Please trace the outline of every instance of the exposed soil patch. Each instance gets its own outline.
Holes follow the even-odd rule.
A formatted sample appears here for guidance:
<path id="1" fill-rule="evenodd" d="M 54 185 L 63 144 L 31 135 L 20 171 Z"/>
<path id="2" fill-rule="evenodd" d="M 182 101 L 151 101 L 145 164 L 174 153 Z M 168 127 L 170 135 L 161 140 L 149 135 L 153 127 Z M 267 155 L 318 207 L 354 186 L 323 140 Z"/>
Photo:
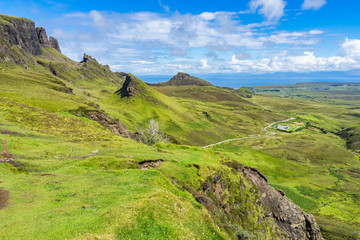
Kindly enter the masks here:
<path id="1" fill-rule="evenodd" d="M 138 167 L 139 169 L 156 168 L 160 166 L 160 164 L 164 161 L 161 159 L 157 159 L 159 160 L 145 160 L 139 163 L 138 162 Z"/>
<path id="2" fill-rule="evenodd" d="M 2 147 L 3 151 L 1 153 L 2 159 L 3 157 L 2 161 L 9 161 L 14 160 L 14 159 L 13 155 L 9 152 L 7 146 L 7 142 L 5 141 L 2 142 Z"/>
<path id="3" fill-rule="evenodd" d="M 0 155 L 2 156 L 2 159 L 0 159 L 0 163 L 7 163 L 11 165 L 17 169 L 19 170 L 26 171 L 27 171 L 26 166 L 23 164 L 19 162 L 15 161 L 15 157 L 8 151 L 7 143 L 8 142 L 4 141 L 2 143 L 2 148 L 3 150 Z"/>
<path id="4" fill-rule="evenodd" d="M 19 162 L 12 160 L 6 160 L 8 161 L 1 160 L 0 163 L 4 163 L 4 162 L 8 163 L 14 167 L 19 170 L 22 170 L 27 171 L 26 168 L 27 167 L 23 164 Z"/>
<path id="5" fill-rule="evenodd" d="M 22 135 L 22 134 L 15 132 L 9 131 L 11 130 L 4 129 L 0 129 L 0 133 L 6 135 L 4 134 L 11 135 Z"/>
<path id="6" fill-rule="evenodd" d="M 83 156 L 78 157 L 78 158 L 83 159 L 95 156 L 97 154 L 101 151 L 98 150 L 95 150 L 90 153 L 90 154 Z"/>
<path id="7" fill-rule="evenodd" d="M 54 174 L 42 174 L 39 176 L 57 176 Z"/>
<path id="8" fill-rule="evenodd" d="M 0 190 L 0 209 L 5 208 L 7 205 L 8 200 L 10 196 L 9 192 L 5 190 L 1 189 Z"/>

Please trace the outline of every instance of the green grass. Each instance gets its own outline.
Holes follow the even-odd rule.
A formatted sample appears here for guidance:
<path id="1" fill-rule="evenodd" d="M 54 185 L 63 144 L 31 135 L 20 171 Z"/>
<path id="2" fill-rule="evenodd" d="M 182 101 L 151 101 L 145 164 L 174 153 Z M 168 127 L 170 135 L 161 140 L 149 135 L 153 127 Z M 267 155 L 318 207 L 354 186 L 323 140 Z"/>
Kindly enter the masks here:
<path id="1" fill-rule="evenodd" d="M 1 128 L 19 133 L 19 135 L 0 135 L 2 141 L 7 141 L 9 150 L 22 165 L 21 169 L 6 163 L 0 163 L 0 186 L 10 192 L 11 197 L 6 208 L 0 210 L 0 235 L 5 239 L 55 239 L 74 238 L 79 239 L 112 238 L 177 239 L 226 239 L 234 237 L 234 230 L 224 227 L 223 215 L 215 215 L 215 221 L 206 208 L 196 202 L 190 192 L 181 189 L 184 184 L 198 191 L 205 180 L 217 172 L 221 171 L 229 186 L 235 186 L 224 195 L 231 201 L 244 201 L 242 207 L 237 210 L 239 216 L 230 221 L 241 229 L 246 229 L 262 239 L 271 239 L 274 235 L 272 222 L 256 223 L 266 213 L 264 208 L 253 204 L 257 196 L 251 183 L 241 180 L 247 187 L 245 192 L 238 181 L 242 178 L 220 164 L 221 155 L 194 147 L 161 144 L 151 147 L 114 135 L 107 129 L 92 121 L 70 114 L 69 110 L 85 106 L 89 108 L 88 101 L 78 96 L 61 92 L 49 88 L 51 77 L 37 73 L 20 73 L 15 69 L 1 76 L 2 82 L 0 108 Z M 120 99 L 113 96 L 112 101 L 118 102 L 119 107 L 136 102 L 137 112 L 132 109 L 131 114 L 141 114 L 149 106 L 147 96 L 134 99 Z M 150 159 L 160 159 L 164 161 L 158 169 L 138 170 L 137 163 Z M 160 94 L 152 99 L 164 101 L 179 113 L 188 113 L 188 109 Z M 241 190 L 245 193 L 242 199 L 233 199 L 230 191 Z M 189 120 L 182 120 L 189 130 L 195 128 Z M 154 108 L 145 119 L 160 113 Z M 250 216 L 239 215 L 245 211 L 256 213 Z M 25 87 L 17 92 L 15 86 L 21 84 Z M 97 149 L 97 155 L 88 156 Z M 209 125 L 209 121 L 205 119 L 203 124 Z M 200 169 L 192 167 L 199 164 Z M 177 184 L 171 183 L 176 178 Z M 204 117 L 199 113 L 199 119 Z"/>
<path id="2" fill-rule="evenodd" d="M 331 239 L 357 239 L 360 227 L 360 170 L 359 154 L 346 148 L 346 142 L 335 133 L 357 125 L 359 112 L 357 97 L 351 92 L 333 88 L 328 98 L 321 98 L 307 88 L 302 88 L 300 96 L 283 98 L 274 96 L 254 96 L 250 99 L 241 98 L 234 90 L 215 87 L 183 86 L 149 87 L 140 81 L 140 94 L 129 98 L 123 98 L 113 93 L 120 88 L 124 79 L 92 59 L 86 63 L 74 62 L 53 49 L 47 49 L 38 57 L 27 55 L 15 48 L 12 52 L 27 61 L 33 60 L 41 62 L 29 66 L 30 72 L 19 66 L 10 64 L 0 75 L 0 128 L 16 132 L 21 135 L 0 135 L 0 140 L 7 142 L 9 151 L 22 166 L 15 167 L 8 163 L 0 163 L 0 187 L 9 191 L 11 197 L 7 207 L 0 210 L 0 235 L 5 239 L 221 239 L 236 238 L 236 232 L 260 239 L 273 239 L 280 238 L 275 233 L 276 228 L 271 220 L 258 223 L 267 210 L 254 203 L 261 196 L 246 178 L 223 165 L 222 161 L 235 160 L 243 164 L 257 168 L 268 177 L 270 184 L 285 191 L 286 195 L 303 209 L 315 215 L 326 238 Z M 151 119 L 158 120 L 161 129 L 167 133 L 174 144 L 158 144 L 152 147 L 116 136 L 98 123 L 72 113 L 78 108 L 101 109 L 123 122 L 134 132 L 138 126 L 143 126 Z M 215 202 L 216 211 L 207 209 L 196 201 L 188 189 L 204 193 L 204 183 L 212 179 L 216 173 L 220 174 L 226 186 L 220 198 L 233 207 L 231 216 L 227 216 L 213 192 L 206 192 Z M 230 138 L 269 134 L 263 128 L 269 124 L 290 117 L 297 118 L 287 123 L 294 126 L 309 126 L 300 131 L 287 133 L 277 131 L 276 135 L 229 142 L 206 149 L 199 147 Z M 138 168 L 139 161 L 163 159 L 158 168 L 143 170 Z M 73 89 L 73 94 L 65 92 L 69 88 Z M 51 74 L 54 69 L 58 76 Z"/>
<path id="3" fill-rule="evenodd" d="M 259 138 L 243 140 L 222 144 L 212 148 L 218 151 L 226 151 L 229 156 L 246 165 L 256 167 L 268 177 L 271 184 L 285 191 L 287 196 L 300 206 L 316 216 L 327 238 L 334 239 L 352 239 L 359 234 L 360 226 L 360 207 L 359 203 L 360 179 L 357 173 L 360 164 L 358 153 L 347 150 L 345 142 L 336 135 L 338 131 L 348 126 L 352 126 L 357 123 L 355 118 L 350 113 L 359 110 L 355 107 L 358 102 L 346 100 L 346 106 L 343 99 L 335 102 L 337 104 L 320 101 L 310 101 L 299 98 L 285 101 L 282 97 L 256 96 L 253 98 L 255 103 L 273 111 L 295 117 L 293 122 L 304 123 L 310 122 L 310 127 L 299 132 L 287 133 L 277 132 L 277 135 Z M 341 235 L 338 228 L 331 228 L 338 223 L 345 227 Z M 262 151 L 266 155 L 254 157 L 253 150 Z M 251 149 L 246 151 L 239 149 L 245 146 Z"/>

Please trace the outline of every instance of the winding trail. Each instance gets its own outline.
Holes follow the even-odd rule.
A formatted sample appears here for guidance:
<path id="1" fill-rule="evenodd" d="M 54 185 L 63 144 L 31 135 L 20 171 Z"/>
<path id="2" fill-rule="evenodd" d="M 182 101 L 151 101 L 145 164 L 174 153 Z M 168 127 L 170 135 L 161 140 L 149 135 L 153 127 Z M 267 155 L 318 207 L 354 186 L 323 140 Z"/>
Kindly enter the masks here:
<path id="1" fill-rule="evenodd" d="M 251 135 L 246 137 L 236 138 L 224 140 L 223 141 L 212 144 L 203 147 L 201 148 L 206 148 L 217 145 L 227 142 L 233 141 L 240 140 L 244 139 L 257 138 L 265 136 L 277 135 L 276 134 L 275 132 L 271 132 L 267 129 L 269 128 L 273 125 L 277 123 L 282 123 L 287 122 L 291 120 L 292 120 L 296 119 L 291 117 L 282 121 L 278 121 L 270 124 L 263 129 L 264 130 L 268 132 L 269 132 L 269 134 L 257 135 Z"/>

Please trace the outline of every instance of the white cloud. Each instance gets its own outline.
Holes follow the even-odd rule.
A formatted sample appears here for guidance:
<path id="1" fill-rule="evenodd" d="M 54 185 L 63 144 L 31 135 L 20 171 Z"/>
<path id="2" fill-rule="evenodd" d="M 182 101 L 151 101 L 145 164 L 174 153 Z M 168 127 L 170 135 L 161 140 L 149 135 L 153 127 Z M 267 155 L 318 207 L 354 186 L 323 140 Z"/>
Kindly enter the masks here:
<path id="1" fill-rule="evenodd" d="M 263 37 L 258 38 L 264 41 L 264 42 L 269 41 L 267 42 L 272 42 L 276 44 L 282 44 L 303 45 L 313 45 L 318 43 L 322 40 L 320 38 L 316 36 L 321 34 L 324 32 L 317 30 L 311 30 L 313 31 L 289 32 L 285 31 L 279 32 L 269 36 Z"/>
<path id="2" fill-rule="evenodd" d="M 200 62 L 202 66 L 202 68 L 205 68 L 203 69 L 208 68 L 209 68 L 208 61 L 207 59 L 201 59 Z"/>
<path id="3" fill-rule="evenodd" d="M 286 72 L 306 72 L 329 71 L 347 71 L 353 69 L 360 68 L 360 62 L 350 56 L 335 56 L 326 58 L 322 57 L 316 57 L 313 52 L 305 52 L 301 55 L 280 57 L 276 56 L 272 58 L 265 58 L 257 60 L 242 60 L 233 55 L 229 63 L 232 69 L 237 72 L 252 72 L 263 73 Z"/>
<path id="4" fill-rule="evenodd" d="M 319 9 L 327 3 L 326 0 L 304 0 L 304 3 L 302 5 L 302 9 L 305 10 L 314 9 L 312 10 L 317 10 Z"/>
<path id="5" fill-rule="evenodd" d="M 60 24 L 54 31 L 55 37 L 59 38 L 61 47 L 64 54 L 72 58 L 80 60 L 84 52 L 90 54 L 102 63 L 111 65 L 113 69 L 119 71 L 132 72 L 136 74 L 172 74 L 178 71 L 197 73 L 224 72 L 244 72 L 248 73 L 265 72 L 293 72 L 330 71 L 343 71 L 351 69 L 360 68 L 360 39 L 346 39 L 340 46 L 340 56 L 326 57 L 317 56 L 316 52 L 323 35 L 324 31 L 317 29 L 305 31 L 277 31 L 276 27 L 259 28 L 243 24 L 237 13 L 229 12 L 205 12 L 197 15 L 176 13 L 172 14 L 162 14 L 149 12 L 119 13 L 98 12 L 94 10 L 87 14 L 77 13 L 65 15 L 61 20 L 66 28 L 61 28 Z M 259 3 L 258 10 L 264 7 L 263 3 L 268 1 L 254 1 Z M 107 28 L 99 27 L 107 24 Z M 272 18 L 269 14 L 269 19 L 277 19 Z M 278 9 L 283 9 L 284 5 Z"/>
<path id="6" fill-rule="evenodd" d="M 251 0 L 249 4 L 250 8 L 250 10 L 254 12 L 259 11 L 257 12 L 265 16 L 267 20 L 267 23 L 272 24 L 276 24 L 284 15 L 284 10 L 286 3 L 285 1 L 281 0 Z"/>
<path id="7" fill-rule="evenodd" d="M 326 32 L 322 31 L 323 30 L 312 30 L 308 32 L 309 34 L 314 35 L 320 35 Z"/>
<path id="8" fill-rule="evenodd" d="M 107 21 L 105 19 L 100 12 L 96 11 L 97 10 L 92 10 L 89 14 L 90 18 L 92 18 L 92 19 L 97 26 L 103 27 L 107 27 L 108 25 Z"/>
<path id="9" fill-rule="evenodd" d="M 140 60 L 136 61 L 132 61 L 132 63 L 148 64 L 153 64 L 156 62 L 152 62 L 143 60 Z"/>
<path id="10" fill-rule="evenodd" d="M 351 39 L 346 38 L 345 42 L 341 45 L 342 49 L 342 51 L 345 55 L 350 56 L 354 58 L 360 58 L 360 40 L 358 39 Z"/>
<path id="11" fill-rule="evenodd" d="M 166 12 L 170 12 L 170 9 L 168 5 L 166 5 L 162 4 L 161 0 L 158 0 L 159 4 L 164 10 Z"/>
<path id="12" fill-rule="evenodd" d="M 210 12 L 204 12 L 199 15 L 199 16 L 205 20 L 212 20 L 216 18 L 216 13 Z"/>

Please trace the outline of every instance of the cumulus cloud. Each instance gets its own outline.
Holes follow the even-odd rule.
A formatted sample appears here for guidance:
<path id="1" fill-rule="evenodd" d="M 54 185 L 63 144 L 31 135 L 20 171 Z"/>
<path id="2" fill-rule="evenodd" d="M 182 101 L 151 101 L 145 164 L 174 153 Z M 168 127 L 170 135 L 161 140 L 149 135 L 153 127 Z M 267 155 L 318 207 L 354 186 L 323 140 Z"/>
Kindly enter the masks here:
<path id="1" fill-rule="evenodd" d="M 327 58 L 321 57 L 316 57 L 313 52 L 305 52 L 301 55 L 282 57 L 265 58 L 258 60 L 243 60 L 237 59 L 235 55 L 233 55 L 230 64 L 233 70 L 237 72 L 252 72 L 263 73 L 286 72 L 305 72 L 328 71 L 345 71 L 360 67 L 360 62 L 356 61 L 352 58 L 347 56 L 343 57 L 337 56 Z"/>
<path id="2" fill-rule="evenodd" d="M 205 69 L 205 68 L 209 68 L 208 61 L 207 59 L 201 59 L 200 61 L 202 66 L 201 67 Z"/>
<path id="3" fill-rule="evenodd" d="M 240 59 L 235 55 L 233 55 L 229 63 L 232 69 L 237 72 L 254 72 L 263 73 L 286 72 L 306 72 L 329 71 L 346 71 L 360 68 L 360 40 L 356 39 L 351 40 L 347 39 L 341 45 L 341 50 L 344 54 L 343 56 L 321 57 L 315 56 L 313 52 L 309 52 L 305 51 L 302 55 L 288 56 L 281 56 L 283 57 L 276 56 L 272 58 L 265 58 L 253 60 L 248 60 Z"/>
<path id="4" fill-rule="evenodd" d="M 326 0 L 304 0 L 304 3 L 302 5 L 302 9 L 305 10 L 314 9 L 312 10 L 317 10 L 319 9 L 327 3 Z"/>
<path id="5" fill-rule="evenodd" d="M 342 51 L 345 55 L 350 56 L 354 58 L 360 58 L 360 40 L 356 39 L 351 39 L 346 38 L 345 42 L 341 45 L 342 49 Z"/>
<path id="6" fill-rule="evenodd" d="M 284 10 L 286 3 L 285 1 L 281 0 L 251 0 L 249 4 L 250 8 L 251 11 L 256 12 L 256 11 L 261 14 L 265 16 L 267 23 L 272 24 L 277 23 L 284 15 Z"/>
<path id="7" fill-rule="evenodd" d="M 95 10 L 87 13 L 75 13 L 64 15 L 60 21 L 68 28 L 62 28 L 59 24 L 52 34 L 59 39 L 64 54 L 76 60 L 80 60 L 84 52 L 92 55 L 104 64 L 109 64 L 113 69 L 119 71 L 132 72 L 136 74 L 172 74 L 178 71 L 197 73 L 224 72 L 245 72 L 249 73 L 264 72 L 282 72 L 343 71 L 360 67 L 360 40 L 354 39 L 346 39 L 339 47 L 339 56 L 323 58 L 313 52 L 321 41 L 325 31 L 314 29 L 306 31 L 278 31 L 273 27 L 264 29 L 243 24 L 236 12 L 206 12 L 199 14 L 162 14 L 150 12 L 120 13 L 99 12 Z M 252 0 L 258 10 L 264 8 L 267 1 Z M 274 1 L 281 4 L 280 10 L 285 6 L 283 1 Z M 280 19 L 269 16 L 269 19 Z M 106 28 L 100 27 L 104 25 L 108 26 Z"/>

